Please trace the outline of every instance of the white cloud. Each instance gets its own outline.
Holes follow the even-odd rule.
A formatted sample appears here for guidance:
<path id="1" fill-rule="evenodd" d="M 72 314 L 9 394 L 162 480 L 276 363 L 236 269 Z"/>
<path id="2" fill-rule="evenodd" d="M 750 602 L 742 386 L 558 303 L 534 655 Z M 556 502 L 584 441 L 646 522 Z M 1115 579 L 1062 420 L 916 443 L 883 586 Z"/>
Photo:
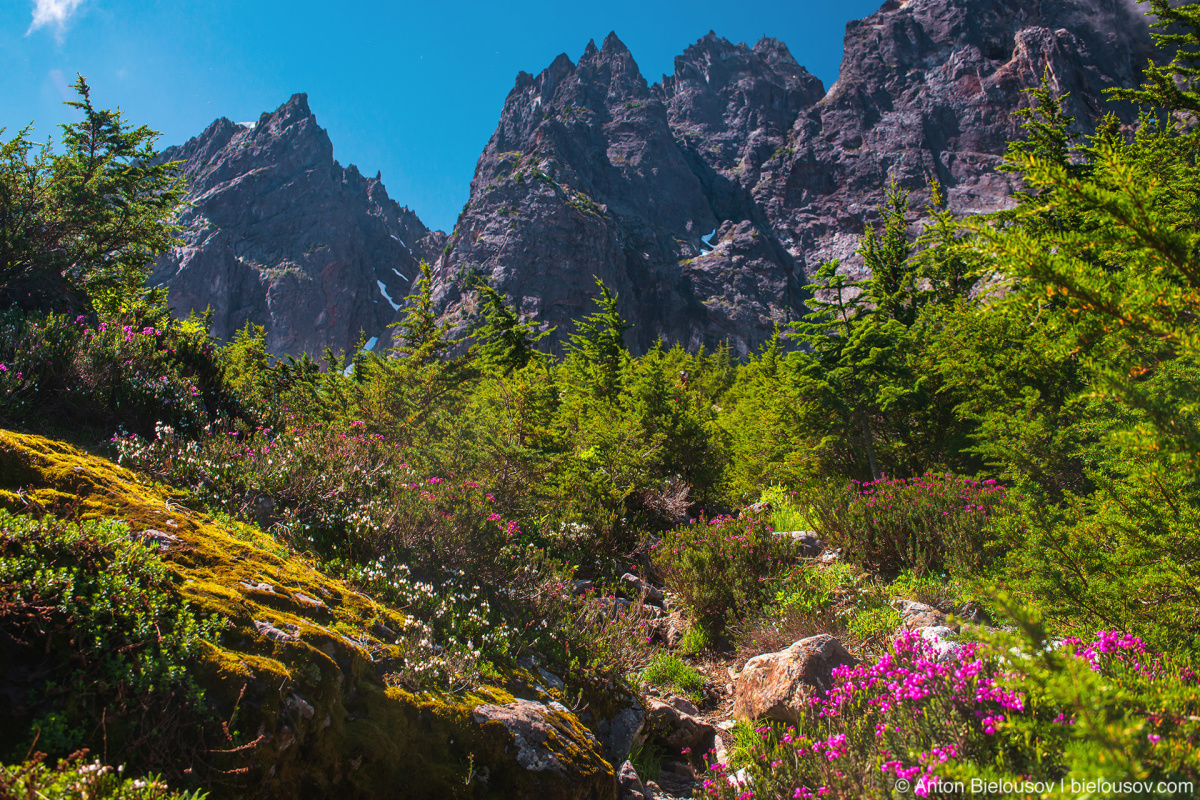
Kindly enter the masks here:
<path id="1" fill-rule="evenodd" d="M 61 40 L 65 31 L 68 22 L 85 0 L 34 0 L 34 5 L 32 21 L 26 35 L 46 26 L 53 26 L 57 37 Z"/>

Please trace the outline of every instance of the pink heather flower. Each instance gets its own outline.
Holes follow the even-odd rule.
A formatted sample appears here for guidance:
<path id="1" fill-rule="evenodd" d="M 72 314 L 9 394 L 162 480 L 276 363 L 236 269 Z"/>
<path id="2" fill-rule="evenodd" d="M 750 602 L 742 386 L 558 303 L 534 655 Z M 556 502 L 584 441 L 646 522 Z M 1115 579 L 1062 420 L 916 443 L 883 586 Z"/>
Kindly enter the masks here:
<path id="1" fill-rule="evenodd" d="M 488 521 L 498 521 L 502 519 L 501 515 L 497 513 L 493 513 L 488 516 Z"/>
<path id="2" fill-rule="evenodd" d="M 1161 737 L 1156 734 L 1148 734 L 1147 737 L 1148 741 L 1152 744 L 1156 744 L 1160 741 Z"/>

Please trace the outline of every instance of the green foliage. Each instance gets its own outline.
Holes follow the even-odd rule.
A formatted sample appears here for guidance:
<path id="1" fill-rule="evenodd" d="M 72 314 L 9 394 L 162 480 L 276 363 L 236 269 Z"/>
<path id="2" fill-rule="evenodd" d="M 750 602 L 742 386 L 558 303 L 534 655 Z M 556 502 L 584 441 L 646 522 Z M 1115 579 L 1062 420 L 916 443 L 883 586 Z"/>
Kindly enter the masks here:
<path id="1" fill-rule="evenodd" d="M 1153 18 L 1151 34 L 1160 50 L 1173 55 L 1167 63 L 1149 62 L 1142 74 L 1143 84 L 1141 88 L 1113 90 L 1114 97 L 1138 102 L 1155 109 L 1185 113 L 1193 118 L 1200 113 L 1200 97 L 1196 90 L 1197 79 L 1200 79 L 1200 6 L 1194 3 L 1173 3 L 1168 0 L 1150 0 L 1149 5 Z"/>
<path id="2" fill-rule="evenodd" d="M 143 314 L 91 323 L 82 315 L 28 314 L 12 309 L 0 313 L 0 423 L 57 429 L 68 428 L 73 436 L 85 429 L 102 438 L 120 427 L 148 435 L 160 421 L 194 435 L 219 417 L 252 419 L 245 405 L 227 387 L 207 335 L 184 323 L 169 322 L 164 329 Z"/>
<path id="3" fill-rule="evenodd" d="M 1181 421 L 1175 411 L 1194 411 L 1194 393 L 1183 392 L 1165 398 L 1146 395 L 1146 380 L 1174 359 L 1200 356 L 1194 319 L 1200 311 L 1200 271 L 1194 263 L 1200 244 L 1195 228 L 1197 189 L 1195 163 L 1200 151 L 1196 134 L 1144 118 L 1135 137 L 1126 140 L 1112 118 L 1084 145 L 1067 153 L 1035 147 L 1013 148 L 1007 156 L 1009 168 L 1018 172 L 1031 190 L 1022 205 L 995 223 L 977 225 L 979 251 L 1018 282 L 1008 301 L 1030 314 L 1045 312 L 1053 352 L 1079 358 L 1093 393 L 1143 412 L 1148 427 L 1131 435 L 1128 445 L 1154 450 L 1183 469 L 1195 470 L 1200 436 L 1195 424 Z M 1055 99 L 1041 95 L 1037 125 L 1060 131 L 1067 125 Z"/>
<path id="4" fill-rule="evenodd" d="M 661 688 L 675 690 L 697 703 L 701 703 L 704 684 L 704 677 L 700 672 L 672 654 L 660 653 L 654 656 L 641 674 L 641 678 L 644 683 Z"/>
<path id="5" fill-rule="evenodd" d="M 774 536 L 766 521 L 749 518 L 737 519 L 727 516 L 719 516 L 709 519 L 702 516 L 688 524 L 677 527 L 665 533 L 652 552 L 653 564 L 665 577 L 667 585 L 708 629 L 720 631 L 728 615 L 739 617 L 759 607 L 768 596 L 768 581 L 782 574 L 794 559 L 790 551 L 790 539 Z"/>
<path id="6" fill-rule="evenodd" d="M 801 480 L 803 475 L 815 469 L 808 464 L 808 452 L 813 434 L 806 434 L 802 414 L 802 403 L 784 356 L 780 340 L 777 334 L 739 367 L 731 386 L 718 401 L 721 409 L 718 424 L 728 439 L 730 455 L 726 470 L 730 496 L 740 505 L 753 500 L 763 486 L 775 483 L 788 484 Z"/>
<path id="7" fill-rule="evenodd" d="M 621 316 L 618 310 L 619 296 L 597 277 L 596 284 L 601 294 L 595 300 L 599 310 L 577 322 L 576 330 L 569 338 L 567 345 L 568 356 L 564 365 L 569 381 L 572 377 L 587 391 L 599 398 L 613 399 L 620 390 L 621 371 L 630 358 L 623 335 L 631 326 Z"/>
<path id="8" fill-rule="evenodd" d="M 1028 498 L 1022 505 L 1021 513 L 1005 520 L 1001 531 L 1013 548 L 1005 563 L 1004 584 L 1026 596 L 1038 598 L 1038 605 L 1055 630 L 1069 634 L 1101 628 L 1139 632 L 1152 646 L 1166 650 L 1200 652 L 1200 622 L 1196 615 L 1200 569 L 1195 555 L 1200 544 L 1200 498 L 1194 485 L 1177 474 L 1135 467 L 1126 477 L 1100 479 L 1097 491 L 1085 496 L 1070 495 L 1062 505 L 1052 507 Z"/>
<path id="9" fill-rule="evenodd" d="M 901 625 L 902 621 L 899 612 L 889 606 L 877 605 L 859 609 L 851 616 L 847 628 L 851 636 L 863 643 L 877 645 L 889 641 Z"/>
<path id="10" fill-rule="evenodd" d="M 358 350 L 353 365 L 355 405 L 374 428 L 386 431 L 406 450 L 413 450 L 418 442 L 447 440 L 457 428 L 456 418 L 465 398 L 465 384 L 475 376 L 476 368 L 468 353 L 453 354 L 462 342 L 450 336 L 450 322 L 439 319 L 433 304 L 432 273 L 428 264 L 421 262 L 421 275 L 414 285 L 414 292 L 406 297 L 404 318 L 394 325 L 394 345 L 387 359 Z M 441 465 L 429 464 L 433 469 Z"/>
<path id="11" fill-rule="evenodd" d="M 678 644 L 679 650 L 684 654 L 690 656 L 697 656 L 712 647 L 712 640 L 708 633 L 703 626 L 694 623 L 687 626 L 681 635 Z"/>
<path id="12" fill-rule="evenodd" d="M 100 748 L 118 761 L 141 768 L 174 765 L 181 748 L 198 748 L 196 722 L 203 722 L 202 694 L 187 671 L 205 640 L 213 640 L 225 625 L 218 617 L 202 618 L 176 598 L 170 573 L 156 554 L 157 544 L 141 542 L 122 522 L 106 521 L 72 524 L 49 517 L 39 520 L 0 511 L 0 618 L 13 646 L 6 669 L 18 694 L 16 725 L 6 727 L 0 742 L 0 752 L 20 756 L 32 745 L 63 757 L 83 746 Z M 100 730 L 95 723 L 102 718 L 108 721 Z"/>
<path id="13" fill-rule="evenodd" d="M 763 491 L 758 501 L 770 504 L 771 521 L 774 530 L 787 532 L 801 530 L 812 530 L 813 524 L 811 510 L 796 503 L 797 492 L 778 485 L 772 485 Z"/>
<path id="14" fill-rule="evenodd" d="M 919 575 L 929 571 L 950 573 L 964 576 L 983 572 L 997 555 L 988 535 L 990 521 L 1008 511 L 1007 490 L 993 480 L 979 481 L 949 474 L 930 474 L 907 480 L 882 479 L 874 482 L 842 484 L 835 482 L 806 484 L 806 497 L 818 521 L 818 529 L 830 546 L 842 548 L 844 557 L 868 571 L 891 576 L 908 569 Z"/>
<path id="15" fill-rule="evenodd" d="M 49 141 L 36 151 L 28 127 L 0 146 L 0 286 L 7 302 L 31 310 L 52 308 L 115 314 L 161 303 L 161 297 L 144 286 L 152 261 L 174 243 L 172 220 L 184 193 L 178 162 L 156 163 L 154 144 L 159 135 L 145 126 L 130 128 L 120 112 L 93 107 L 87 82 L 80 76 L 73 86 L 80 99 L 66 103 L 83 114 L 83 120 L 62 126 L 63 153 L 55 153 Z"/>
<path id="16" fill-rule="evenodd" d="M 973 594 L 970 588 L 962 578 L 953 578 L 928 571 L 920 574 L 912 571 L 904 571 L 891 582 L 888 587 L 889 594 L 901 599 L 920 602 L 940 610 L 953 612 L 963 603 L 973 599 Z"/>
<path id="17" fill-rule="evenodd" d="M 881 209 L 881 230 L 868 227 L 858 248 L 869 276 L 852 281 L 834 261 L 821 266 L 810 286 L 809 312 L 801 322 L 791 324 L 789 335 L 804 348 L 789 358 L 787 381 L 793 393 L 797 426 L 822 434 L 807 444 L 807 475 L 834 473 L 857 478 L 915 474 L 956 460 L 963 435 L 952 416 L 953 400 L 941 396 L 941 381 L 935 363 L 925 356 L 929 339 L 937 333 L 939 310 L 962 300 L 972 287 L 951 220 L 936 205 L 942 201 L 935 186 L 934 223 L 917 243 L 924 251 L 918 256 L 908 238 L 908 196 L 893 184 Z"/>
<path id="18" fill-rule="evenodd" d="M 553 332 L 553 328 L 536 331 L 528 321 L 523 321 L 505 302 L 504 298 L 486 283 L 480 282 L 477 286 L 477 291 L 482 301 L 484 322 L 472 335 L 480 343 L 478 352 L 480 360 L 507 375 L 515 369 L 525 368 L 531 361 L 545 358 L 546 354 L 536 349 L 537 343 Z"/>
<path id="19" fill-rule="evenodd" d="M 644 782 L 656 780 L 661 772 L 662 761 L 668 754 L 664 745 L 658 742 L 647 739 L 643 742 L 635 744 L 629 754 L 629 760 L 633 765 L 638 775 Z"/>
<path id="20" fill-rule="evenodd" d="M 17 800 L 144 800 L 204 800 L 208 795 L 202 792 L 173 792 L 156 776 L 137 778 L 122 777 L 122 769 L 114 770 L 96 760 L 89 762 L 80 754 L 60 760 L 53 769 L 46 765 L 43 753 L 22 763 L 6 766 L 0 763 L 0 796 Z"/>

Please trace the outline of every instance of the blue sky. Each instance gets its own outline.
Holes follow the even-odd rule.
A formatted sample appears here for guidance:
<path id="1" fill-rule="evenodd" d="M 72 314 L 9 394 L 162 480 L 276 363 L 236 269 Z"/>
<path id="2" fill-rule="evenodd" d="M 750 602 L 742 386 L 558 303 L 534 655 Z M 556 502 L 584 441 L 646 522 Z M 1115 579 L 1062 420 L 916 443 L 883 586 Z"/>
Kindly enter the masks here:
<path id="1" fill-rule="evenodd" d="M 776 0 L 668 2 L 617 0 L 580 4 L 557 2 L 383 2 L 283 0 L 4 0 L 0 5 L 0 119 L 6 139 L 30 121 L 35 123 L 35 139 L 57 133 L 57 124 L 70 119 L 62 103 L 77 72 L 88 78 L 98 106 L 120 106 L 129 121 L 148 124 L 163 133 L 160 147 L 183 142 L 221 116 L 245 122 L 279 106 L 294 92 L 306 92 L 319 123 L 328 130 L 339 162 L 357 164 L 365 175 L 381 171 L 390 196 L 414 209 L 427 225 L 449 231 L 467 197 L 476 159 L 489 138 L 518 70 L 537 74 L 562 51 L 576 61 L 590 38 L 600 42 L 611 29 L 627 44 L 650 83 L 673 70 L 673 57 L 711 29 L 729 40 L 752 43 L 765 34 L 785 41 L 798 61 L 829 85 L 837 77 L 845 22 L 875 12 L 882 0 Z"/>

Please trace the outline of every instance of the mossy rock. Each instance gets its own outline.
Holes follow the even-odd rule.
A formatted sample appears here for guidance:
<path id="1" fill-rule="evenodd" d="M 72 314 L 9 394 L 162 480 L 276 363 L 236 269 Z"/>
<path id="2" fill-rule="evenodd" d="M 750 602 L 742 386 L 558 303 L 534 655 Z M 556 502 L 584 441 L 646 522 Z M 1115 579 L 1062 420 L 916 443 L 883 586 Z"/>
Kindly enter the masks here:
<path id="1" fill-rule="evenodd" d="M 567 708 L 543 706 L 549 732 L 543 746 L 561 769 L 530 769 L 517 762 L 518 752 L 530 744 L 476 708 L 519 706 L 511 691 L 526 693 L 529 684 L 519 672 L 505 677 L 505 687 L 483 687 L 461 694 L 413 694 L 388 684 L 384 677 L 402 656 L 395 632 L 404 630 L 404 616 L 318 571 L 312 563 L 286 552 L 264 532 L 241 524 L 216 524 L 173 503 L 169 492 L 111 462 L 57 441 L 0 430 L 0 505 L 15 513 L 50 513 L 83 519 L 124 519 L 132 533 L 158 543 L 160 556 L 172 572 L 178 598 L 203 613 L 222 615 L 231 624 L 218 642 L 209 643 L 193 670 L 215 720 L 234 720 L 235 740 L 211 746 L 195 776 L 211 786 L 214 796 L 421 798 L 488 797 L 611 798 L 617 793 L 613 769 L 600 755 L 600 746 Z"/>

